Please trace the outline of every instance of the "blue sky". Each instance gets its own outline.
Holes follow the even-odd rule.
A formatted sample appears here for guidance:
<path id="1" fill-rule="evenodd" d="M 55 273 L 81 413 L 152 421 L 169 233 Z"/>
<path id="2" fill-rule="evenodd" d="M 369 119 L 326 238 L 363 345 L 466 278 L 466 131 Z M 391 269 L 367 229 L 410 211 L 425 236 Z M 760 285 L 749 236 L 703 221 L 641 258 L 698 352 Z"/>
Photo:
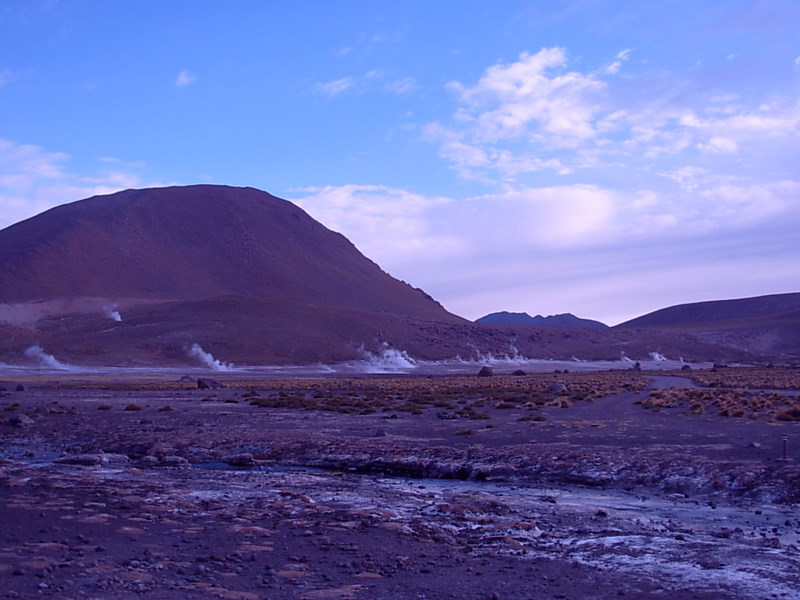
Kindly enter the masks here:
<path id="1" fill-rule="evenodd" d="M 800 3 L 795 0 L 653 1 L 404 1 L 5 0 L 0 5 L 0 228 L 55 205 L 129 187 L 206 183 L 252 186 L 294 201 L 327 226 L 342 233 L 391 274 L 426 290 L 452 311 L 472 319 L 500 309 L 545 314 L 568 312 L 613 323 L 677 303 L 800 291 Z"/>

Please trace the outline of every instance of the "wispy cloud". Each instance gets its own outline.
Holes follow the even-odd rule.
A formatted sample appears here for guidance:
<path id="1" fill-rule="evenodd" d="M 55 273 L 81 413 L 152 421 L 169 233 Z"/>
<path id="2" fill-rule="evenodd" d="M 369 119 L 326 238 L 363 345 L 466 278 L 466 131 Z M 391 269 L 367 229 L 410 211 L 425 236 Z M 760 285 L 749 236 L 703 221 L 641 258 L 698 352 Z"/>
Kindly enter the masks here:
<path id="1" fill-rule="evenodd" d="M 353 77 L 346 77 L 327 82 L 320 82 L 314 85 L 314 89 L 319 92 L 330 97 L 338 96 L 344 92 L 353 88 L 356 82 Z"/>
<path id="2" fill-rule="evenodd" d="M 174 85 L 178 87 L 185 87 L 193 83 L 197 80 L 197 75 L 190 71 L 186 70 L 182 70 L 178 75 L 174 81 Z"/>
<path id="3" fill-rule="evenodd" d="M 381 69 L 373 69 L 360 76 L 349 76 L 326 82 L 319 82 L 313 85 L 314 90 L 329 97 L 335 97 L 347 92 L 365 93 L 376 90 L 393 94 L 402 95 L 412 93 L 420 89 L 416 79 L 412 77 L 392 78 L 391 74 Z"/>
<path id="4" fill-rule="evenodd" d="M 0 69 L 0 87 L 2 87 L 11 81 L 12 77 L 12 72 L 8 69 Z"/>
<path id="5" fill-rule="evenodd" d="M 416 91 L 419 87 L 415 78 L 411 77 L 405 77 L 403 78 L 388 82 L 385 86 L 385 89 L 390 92 L 397 94 L 407 94 Z"/>

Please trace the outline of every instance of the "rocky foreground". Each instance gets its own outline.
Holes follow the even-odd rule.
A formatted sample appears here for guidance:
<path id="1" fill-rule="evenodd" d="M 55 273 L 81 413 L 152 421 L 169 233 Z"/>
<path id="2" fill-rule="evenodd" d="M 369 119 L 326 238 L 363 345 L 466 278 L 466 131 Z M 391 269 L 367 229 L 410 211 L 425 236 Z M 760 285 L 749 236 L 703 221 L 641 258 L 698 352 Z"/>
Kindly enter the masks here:
<path id="1" fill-rule="evenodd" d="M 795 598 L 800 575 L 800 471 L 792 457 L 800 422 L 793 418 L 798 385 L 795 371 L 727 371 L 715 374 L 594 373 L 478 378 L 221 381 L 223 388 L 200 390 L 195 382 L 22 381 L 5 384 L 0 401 L 0 590 L 9 598 L 62 598 L 385 599 L 662 598 Z"/>

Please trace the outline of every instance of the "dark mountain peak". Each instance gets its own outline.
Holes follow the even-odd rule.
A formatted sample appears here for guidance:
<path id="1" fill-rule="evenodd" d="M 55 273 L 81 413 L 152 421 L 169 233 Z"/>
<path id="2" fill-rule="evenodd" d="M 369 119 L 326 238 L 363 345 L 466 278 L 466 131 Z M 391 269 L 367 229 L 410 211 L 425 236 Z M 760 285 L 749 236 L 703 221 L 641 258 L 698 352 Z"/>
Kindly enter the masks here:
<path id="1" fill-rule="evenodd" d="M 524 312 L 520 313 L 502 311 L 487 315 L 476 320 L 476 323 L 529 326 L 538 327 L 554 327 L 588 329 L 607 329 L 606 325 L 598 321 L 580 318 L 575 316 L 570 313 L 564 313 L 545 317 L 538 314 L 534 317 Z"/>

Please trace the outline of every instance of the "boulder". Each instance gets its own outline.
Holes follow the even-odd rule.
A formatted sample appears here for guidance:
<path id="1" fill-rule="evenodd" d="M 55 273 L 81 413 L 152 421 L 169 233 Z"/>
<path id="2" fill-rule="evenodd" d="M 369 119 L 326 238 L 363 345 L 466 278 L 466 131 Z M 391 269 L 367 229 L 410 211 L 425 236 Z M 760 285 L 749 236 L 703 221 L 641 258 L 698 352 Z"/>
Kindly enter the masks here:
<path id="1" fill-rule="evenodd" d="M 477 375 L 479 377 L 489 377 L 493 376 L 493 371 L 491 367 L 485 366 L 479 370 L 479 371 Z"/>
<path id="2" fill-rule="evenodd" d="M 230 466 L 241 466 L 239 467 L 253 466 L 255 463 L 255 459 L 252 453 L 238 453 L 240 454 L 229 455 L 222 460 Z"/>
<path id="3" fill-rule="evenodd" d="M 215 380 L 208 378 L 198 378 L 197 383 L 197 389 L 219 389 L 224 387 L 223 384 Z"/>

